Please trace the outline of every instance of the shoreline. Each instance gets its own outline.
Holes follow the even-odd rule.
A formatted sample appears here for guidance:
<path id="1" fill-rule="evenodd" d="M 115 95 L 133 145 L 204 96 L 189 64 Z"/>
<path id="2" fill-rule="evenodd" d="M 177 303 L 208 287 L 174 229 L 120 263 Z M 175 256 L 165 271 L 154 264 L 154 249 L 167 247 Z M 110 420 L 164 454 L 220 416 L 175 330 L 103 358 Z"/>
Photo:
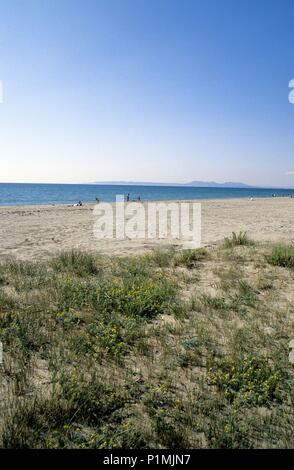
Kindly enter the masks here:
<path id="1" fill-rule="evenodd" d="M 4 209 L 8 209 L 19 208 L 19 209 L 48 208 L 83 207 L 95 206 L 97 204 L 93 201 L 82 201 L 82 206 L 79 206 L 75 203 L 48 203 L 18 204 L 5 205 L 0 204 L 0 210 Z M 196 202 L 203 203 L 223 201 L 252 201 L 250 196 L 243 197 L 234 197 L 212 198 L 207 198 L 171 199 L 149 199 L 138 201 L 144 204 L 149 203 L 170 203 L 174 202 L 178 203 L 185 202 Z M 253 201 L 285 200 L 290 199 L 294 199 L 294 190 L 293 192 L 293 196 L 285 195 L 287 196 L 280 196 L 278 195 L 273 197 L 271 196 L 263 197 L 265 196 L 252 196 Z M 117 201 L 107 201 L 102 199 L 100 202 L 103 203 L 115 204 Z M 134 202 L 139 202 L 134 199 L 130 199 L 129 203 Z"/>

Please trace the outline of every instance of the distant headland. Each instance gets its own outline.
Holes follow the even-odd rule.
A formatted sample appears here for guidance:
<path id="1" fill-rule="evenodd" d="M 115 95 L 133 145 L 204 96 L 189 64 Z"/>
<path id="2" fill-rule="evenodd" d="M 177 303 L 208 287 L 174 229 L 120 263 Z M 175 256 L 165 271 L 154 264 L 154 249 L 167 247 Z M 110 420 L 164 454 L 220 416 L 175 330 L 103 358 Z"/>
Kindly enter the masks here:
<path id="1" fill-rule="evenodd" d="M 206 182 L 208 181 L 199 181 L 195 180 L 187 183 L 170 183 L 148 182 L 144 182 L 122 181 L 107 181 L 99 182 L 97 181 L 92 184 L 109 185 L 122 185 L 147 186 L 179 186 L 200 187 L 207 187 L 222 188 L 220 187 L 229 188 L 252 188 L 257 186 L 252 186 L 244 183 L 238 182 L 227 182 L 219 183 L 212 181 Z"/>

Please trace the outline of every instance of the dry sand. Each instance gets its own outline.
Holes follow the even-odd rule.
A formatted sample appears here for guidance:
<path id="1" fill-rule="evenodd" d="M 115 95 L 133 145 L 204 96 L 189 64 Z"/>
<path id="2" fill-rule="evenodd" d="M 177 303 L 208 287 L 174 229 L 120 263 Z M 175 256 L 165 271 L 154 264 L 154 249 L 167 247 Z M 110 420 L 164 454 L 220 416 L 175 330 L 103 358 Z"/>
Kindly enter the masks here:
<path id="1" fill-rule="evenodd" d="M 119 240 L 97 240 L 93 234 L 94 217 L 93 213 L 94 205 L 88 204 L 81 207 L 75 207 L 66 205 L 46 206 L 26 206 L 0 207 L 1 222 L 0 229 L 0 256 L 10 256 L 20 259 L 27 259 L 31 260 L 42 259 L 66 249 L 76 248 L 110 254 L 127 254 L 140 253 L 158 246 L 165 247 L 172 244 L 181 246 L 180 241 L 171 239 L 157 240 L 140 239 L 136 240 L 129 239 Z M 294 198 L 268 198 L 251 200 L 245 199 L 207 200 L 197 201 L 202 203 L 202 242 L 203 246 L 217 243 L 232 232 L 247 231 L 248 235 L 258 241 L 290 242 L 294 241 Z"/>

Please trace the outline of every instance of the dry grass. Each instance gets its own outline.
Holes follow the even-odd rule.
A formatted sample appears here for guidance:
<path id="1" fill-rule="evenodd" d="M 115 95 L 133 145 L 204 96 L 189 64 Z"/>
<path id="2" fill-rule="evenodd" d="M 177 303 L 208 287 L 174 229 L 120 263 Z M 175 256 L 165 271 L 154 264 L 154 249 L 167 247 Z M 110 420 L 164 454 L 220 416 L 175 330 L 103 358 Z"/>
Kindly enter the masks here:
<path id="1" fill-rule="evenodd" d="M 289 448 L 293 447 L 294 421 L 293 367 L 288 361 L 288 341 L 294 337 L 294 271 L 283 263 L 272 263 L 272 247 L 245 243 L 227 243 L 223 246 L 202 250 L 156 252 L 152 255 L 112 259 L 79 252 L 66 253 L 46 263 L 3 262 L 0 266 L 0 333 L 4 351 L 4 361 L 1 367 L 1 403 L 0 408 L 1 446 L 8 448 L 215 448 Z"/>

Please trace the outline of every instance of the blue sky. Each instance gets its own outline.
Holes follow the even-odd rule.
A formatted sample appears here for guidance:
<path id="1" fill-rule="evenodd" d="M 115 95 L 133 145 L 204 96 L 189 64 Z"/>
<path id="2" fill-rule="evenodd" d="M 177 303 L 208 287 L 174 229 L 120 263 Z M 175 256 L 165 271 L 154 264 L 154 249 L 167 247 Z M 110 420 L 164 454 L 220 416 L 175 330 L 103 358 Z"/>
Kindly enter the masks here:
<path id="1" fill-rule="evenodd" d="M 86 182 L 112 180 L 183 182 L 194 180 L 239 181 L 261 185 L 294 186 L 294 105 L 288 102 L 289 81 L 294 78 L 294 2 L 289 0 L 65 0 L 1 0 L 0 77 L 3 84 L 3 102 L 0 106 L 0 181 L 31 182 Z"/>

